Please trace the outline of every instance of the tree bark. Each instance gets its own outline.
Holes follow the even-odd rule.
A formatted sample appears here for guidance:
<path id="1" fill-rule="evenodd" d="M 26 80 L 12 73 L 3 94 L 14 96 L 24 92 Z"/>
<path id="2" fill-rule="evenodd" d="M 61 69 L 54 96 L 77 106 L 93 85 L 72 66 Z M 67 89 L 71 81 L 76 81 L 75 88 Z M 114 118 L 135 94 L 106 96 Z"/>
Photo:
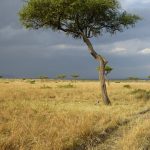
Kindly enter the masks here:
<path id="1" fill-rule="evenodd" d="M 105 67 L 106 63 L 102 60 L 101 62 L 100 60 L 100 68 L 99 72 L 101 84 L 102 98 L 104 102 L 106 105 L 110 105 L 111 103 L 107 93 L 107 91 L 105 79 Z"/>
<path id="2" fill-rule="evenodd" d="M 100 65 L 99 76 L 101 83 L 101 88 L 102 98 L 105 105 L 110 105 L 111 103 L 107 93 L 107 91 L 105 79 L 105 67 L 108 62 L 104 59 L 101 55 L 97 54 L 92 45 L 89 39 L 83 34 L 82 33 L 83 40 L 86 44 L 88 47 L 88 49 L 90 53 L 94 58 L 95 59 L 99 62 Z"/>

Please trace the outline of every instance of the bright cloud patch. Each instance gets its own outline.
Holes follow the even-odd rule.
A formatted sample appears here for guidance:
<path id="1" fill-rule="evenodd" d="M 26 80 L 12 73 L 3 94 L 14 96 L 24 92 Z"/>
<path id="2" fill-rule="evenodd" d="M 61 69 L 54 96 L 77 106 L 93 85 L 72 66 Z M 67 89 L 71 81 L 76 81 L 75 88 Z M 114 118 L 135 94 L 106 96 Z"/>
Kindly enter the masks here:
<path id="1" fill-rule="evenodd" d="M 141 2 L 146 3 L 150 3 L 150 0 L 144 0 Z"/>
<path id="2" fill-rule="evenodd" d="M 0 29 L 0 35 L 4 38 L 10 38 L 8 39 L 12 38 L 17 35 L 21 35 L 25 33 L 26 32 L 28 31 L 24 29 L 18 29 L 13 27 L 9 25 L 5 27 Z"/>
<path id="3" fill-rule="evenodd" d="M 140 7 L 142 5 L 147 7 L 146 5 L 149 5 L 150 4 L 150 0 L 142 0 L 140 1 L 140 0 L 120 0 L 121 4 L 123 8 L 128 9 L 128 8 L 135 8 L 135 7 Z M 146 4 L 146 5 L 145 4 Z"/>
<path id="4" fill-rule="evenodd" d="M 128 50 L 125 48 L 118 47 L 116 48 L 115 48 L 110 52 L 115 53 L 124 53 Z"/>
<path id="5" fill-rule="evenodd" d="M 62 44 L 56 44 L 58 45 L 54 45 L 50 47 L 56 49 L 61 50 L 65 50 L 72 49 L 81 50 L 87 47 L 79 45 L 75 45 L 63 44 Z"/>
<path id="6" fill-rule="evenodd" d="M 150 54 L 150 48 L 146 48 L 138 52 L 141 54 L 145 54 L 144 55 Z"/>

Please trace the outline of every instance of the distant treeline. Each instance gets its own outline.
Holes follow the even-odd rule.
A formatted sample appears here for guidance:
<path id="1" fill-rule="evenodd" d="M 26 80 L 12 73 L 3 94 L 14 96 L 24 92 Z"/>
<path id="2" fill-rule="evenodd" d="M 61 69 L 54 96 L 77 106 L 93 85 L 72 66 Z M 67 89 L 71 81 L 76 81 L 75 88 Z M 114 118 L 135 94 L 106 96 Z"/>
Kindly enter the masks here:
<path id="1" fill-rule="evenodd" d="M 1 80 L 2 78 L 13 79 L 44 79 L 42 80 L 47 79 L 63 79 L 61 80 L 67 79 L 71 79 L 80 80 L 78 79 L 83 80 L 91 80 L 95 81 L 99 79 L 97 78 L 87 78 L 81 77 L 80 79 L 80 75 L 76 73 L 74 74 L 69 75 L 63 74 L 59 74 L 53 77 L 48 77 L 50 76 L 43 75 L 36 77 L 22 77 L 6 76 L 0 75 Z M 150 80 L 150 76 L 144 77 L 146 78 L 140 78 L 136 77 L 132 76 L 134 77 L 120 78 L 112 78 L 109 80 L 115 81 L 116 79 L 116 81 L 120 80 L 121 81 L 132 80 L 136 81 L 134 80 Z"/>

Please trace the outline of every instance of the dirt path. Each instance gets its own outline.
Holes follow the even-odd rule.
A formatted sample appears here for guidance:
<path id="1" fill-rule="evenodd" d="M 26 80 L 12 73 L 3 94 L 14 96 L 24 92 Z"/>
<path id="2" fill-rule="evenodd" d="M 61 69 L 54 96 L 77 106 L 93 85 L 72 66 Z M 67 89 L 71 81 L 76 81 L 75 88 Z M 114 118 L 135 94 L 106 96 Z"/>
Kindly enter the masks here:
<path id="1" fill-rule="evenodd" d="M 128 129 L 128 126 L 126 125 L 122 125 L 124 126 L 120 126 L 115 130 L 109 134 L 105 140 L 106 141 L 104 141 L 96 146 L 95 148 L 90 148 L 93 150 L 117 150 L 120 148 L 117 148 L 118 141 L 122 138 L 124 131 L 125 133 Z"/>
<path id="2" fill-rule="evenodd" d="M 104 141 L 100 143 L 95 147 L 94 148 L 90 148 L 90 150 L 119 150 L 120 148 L 118 146 L 118 142 L 123 136 L 126 132 L 127 132 L 134 126 L 137 119 L 145 119 L 145 116 L 149 116 L 149 120 L 150 118 L 150 109 L 149 109 L 142 111 L 134 115 L 128 120 L 124 123 L 118 126 L 118 128 L 114 129 L 112 132 L 108 133 L 108 134 Z M 145 150 L 150 150 L 149 148 Z"/>
<path id="3" fill-rule="evenodd" d="M 120 150 L 118 143 L 124 135 L 125 133 L 130 131 L 131 127 L 132 129 L 136 124 L 137 119 L 147 119 L 147 115 L 149 120 L 150 118 L 150 109 L 148 109 L 137 113 L 131 116 L 129 119 L 122 122 L 117 126 L 110 128 L 107 129 L 101 133 L 95 133 L 91 136 L 93 137 L 87 137 L 89 138 L 82 140 L 85 142 L 78 144 L 76 143 L 71 147 L 63 150 Z M 150 150 L 149 148 L 145 150 Z"/>

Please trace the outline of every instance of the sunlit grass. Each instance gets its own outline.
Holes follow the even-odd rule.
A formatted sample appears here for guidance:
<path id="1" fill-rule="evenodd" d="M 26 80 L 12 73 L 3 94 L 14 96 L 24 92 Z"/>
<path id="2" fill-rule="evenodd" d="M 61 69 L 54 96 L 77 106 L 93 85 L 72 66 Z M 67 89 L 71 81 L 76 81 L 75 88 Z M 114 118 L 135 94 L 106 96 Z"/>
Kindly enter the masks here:
<path id="1" fill-rule="evenodd" d="M 142 89 L 150 89 L 150 83 L 138 82 L 140 83 L 119 83 L 111 82 L 107 89 L 113 106 L 106 106 L 102 103 L 99 86 L 100 87 L 99 82 L 86 82 L 79 81 L 75 82 L 67 81 L 53 81 L 47 80 L 48 81 L 35 80 L 34 84 L 31 80 L 0 80 L 0 88 L 1 86 L 0 95 L 0 149 L 5 150 L 26 150 L 30 149 L 37 150 L 60 150 L 69 148 L 72 149 L 77 145 L 81 145 L 87 141 L 86 145 L 90 146 L 91 143 L 87 139 L 96 133 L 102 133 L 105 129 L 115 127 L 125 120 L 131 118 L 131 116 L 145 109 L 150 108 L 150 101 L 147 101 L 143 98 L 137 99 L 135 95 L 130 93 L 132 90 L 141 88 Z M 147 133 L 143 132 L 137 133 L 139 132 L 132 131 L 128 135 L 132 134 L 134 140 L 139 134 L 148 137 Z M 138 140 L 135 141 L 135 145 L 141 145 L 146 143 L 145 138 L 142 138 L 142 141 Z M 124 88 L 124 85 L 130 85 L 132 88 Z M 121 143 L 124 146 L 126 139 L 125 137 Z M 137 123 L 135 128 L 138 128 Z M 147 128 L 148 124 L 144 127 Z"/>

